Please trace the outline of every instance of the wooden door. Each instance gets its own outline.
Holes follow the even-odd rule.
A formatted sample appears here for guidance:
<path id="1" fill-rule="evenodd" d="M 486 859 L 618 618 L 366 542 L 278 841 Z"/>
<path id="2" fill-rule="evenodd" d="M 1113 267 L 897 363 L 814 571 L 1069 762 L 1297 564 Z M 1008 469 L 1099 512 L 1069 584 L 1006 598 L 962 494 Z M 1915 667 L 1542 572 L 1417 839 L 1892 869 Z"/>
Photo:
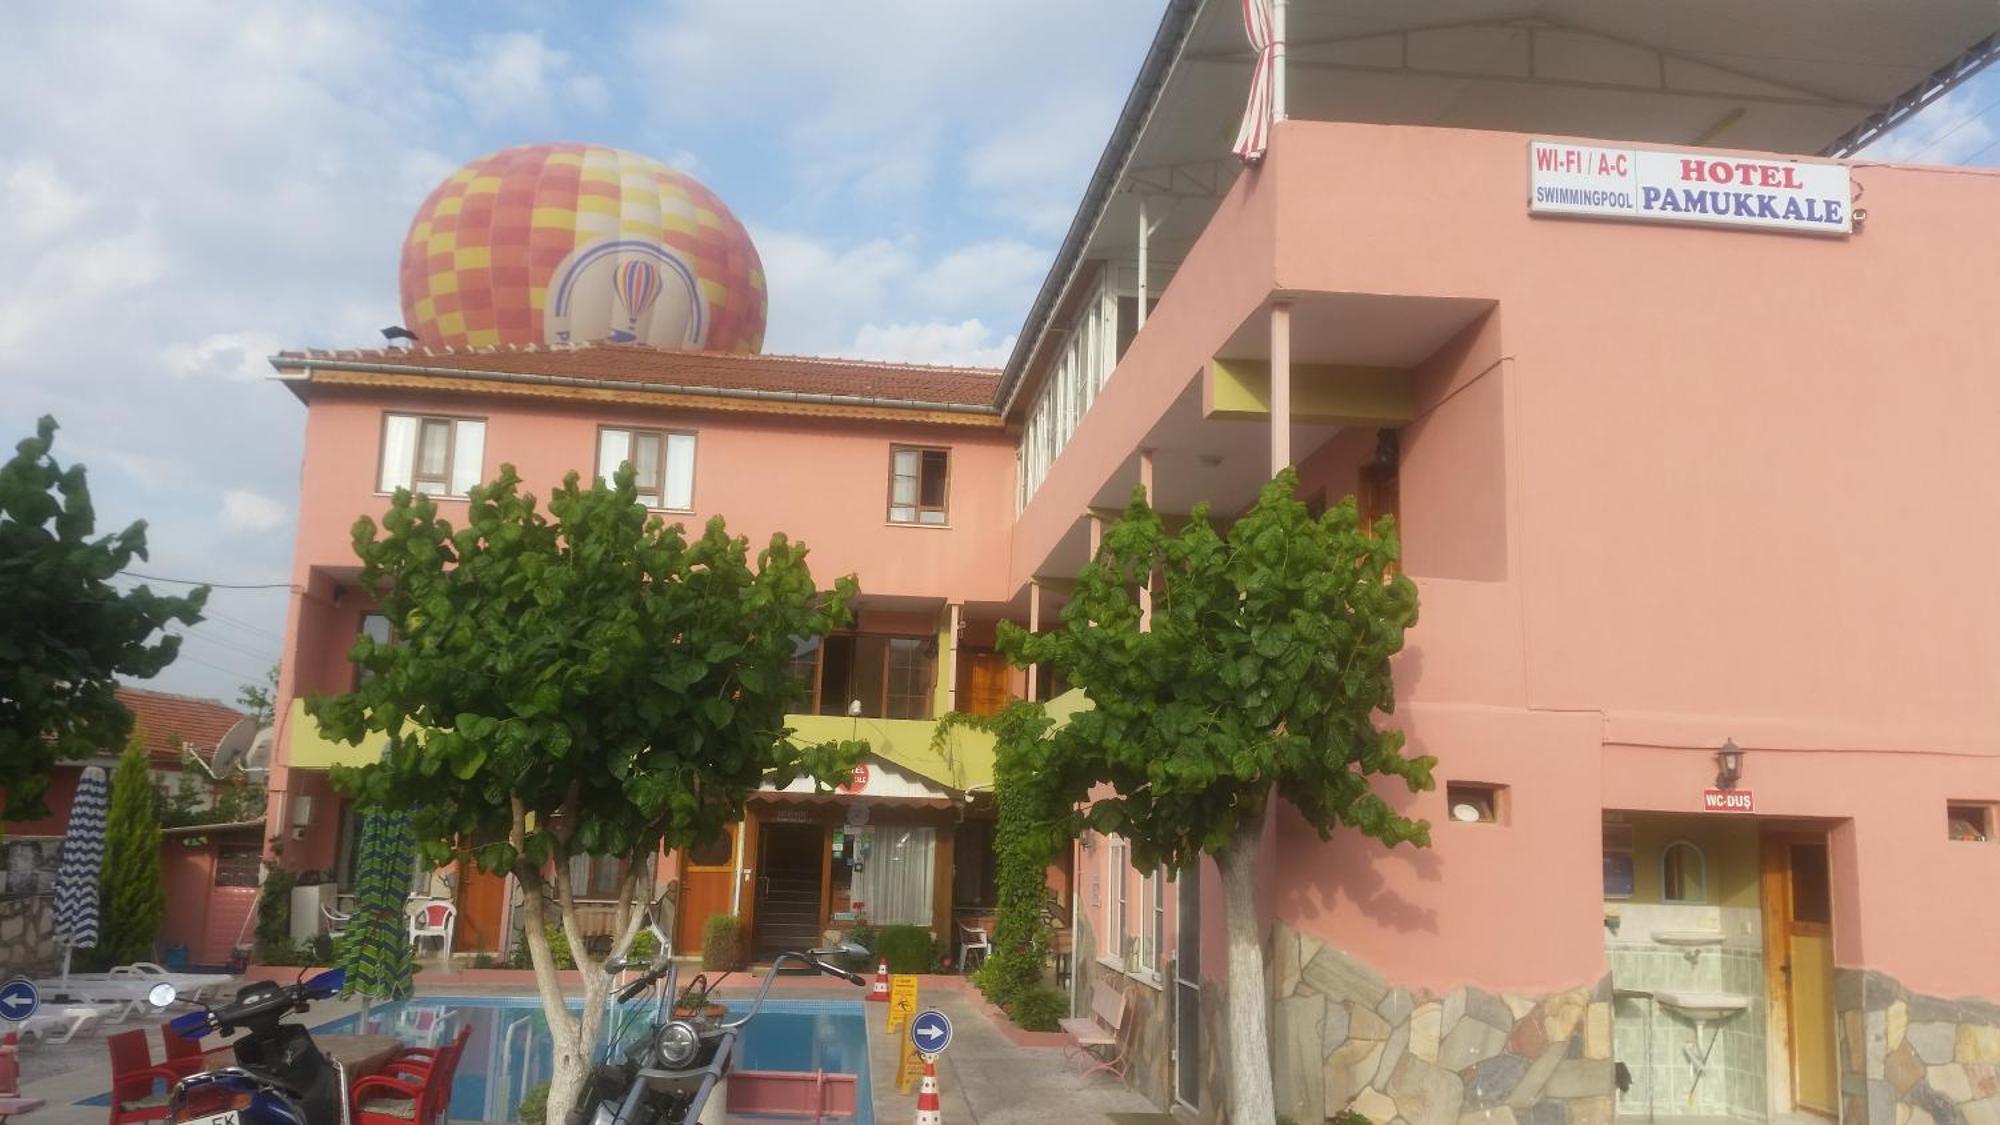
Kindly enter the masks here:
<path id="1" fill-rule="evenodd" d="M 959 709 L 973 715 L 986 716 L 994 715 L 1005 709 L 1011 698 L 1012 670 L 1005 656 L 991 650 L 961 649 L 958 654 L 959 671 L 957 689 Z"/>
<path id="2" fill-rule="evenodd" d="M 1833 981 L 1830 852 L 1825 834 L 1774 833 L 1764 837 L 1762 849 L 1762 890 L 1767 976 L 1774 1026 L 1785 1040 L 1791 1105 L 1796 1109 L 1834 1117 L 1839 1095 Z"/>
<path id="3" fill-rule="evenodd" d="M 708 918 L 715 914 L 726 914 L 731 911 L 734 886 L 736 825 L 729 825 L 718 840 L 707 845 L 686 850 L 682 856 L 681 889 L 675 929 L 676 953 L 698 954 L 702 947 L 704 929 Z"/>
<path id="4" fill-rule="evenodd" d="M 507 889 L 507 877 L 503 874 L 492 874 L 482 871 L 467 857 L 461 857 L 457 865 L 458 886 L 456 895 L 457 917 L 454 928 L 453 951 L 496 953 L 500 950 Z"/>

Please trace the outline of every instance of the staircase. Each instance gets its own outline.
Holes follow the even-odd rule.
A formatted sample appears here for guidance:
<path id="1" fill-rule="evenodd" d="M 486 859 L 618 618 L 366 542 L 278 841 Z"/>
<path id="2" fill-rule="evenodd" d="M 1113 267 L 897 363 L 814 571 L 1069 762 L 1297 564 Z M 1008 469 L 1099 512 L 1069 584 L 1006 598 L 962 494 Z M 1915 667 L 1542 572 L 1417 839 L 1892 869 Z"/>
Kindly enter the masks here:
<path id="1" fill-rule="evenodd" d="M 766 876 L 755 920 L 754 959 L 765 963 L 780 953 L 802 951 L 815 947 L 820 943 L 820 880 L 817 871 L 810 874 L 773 871 Z"/>

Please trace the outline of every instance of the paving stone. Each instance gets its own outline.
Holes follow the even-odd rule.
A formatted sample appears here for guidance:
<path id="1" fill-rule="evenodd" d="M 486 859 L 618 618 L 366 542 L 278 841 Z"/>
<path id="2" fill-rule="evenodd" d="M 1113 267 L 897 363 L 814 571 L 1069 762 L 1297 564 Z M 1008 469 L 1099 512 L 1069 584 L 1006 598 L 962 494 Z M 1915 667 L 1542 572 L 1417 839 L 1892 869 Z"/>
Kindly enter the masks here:
<path id="1" fill-rule="evenodd" d="M 1885 1080 L 1866 1081 L 1865 1092 L 1860 1098 L 1863 1104 L 1862 1117 L 1854 1119 L 1855 1125 L 1865 1119 L 1866 1125 L 1893 1125 L 1895 1098 Z"/>
<path id="2" fill-rule="evenodd" d="M 1543 1020 L 1530 1013 L 1528 1017 L 1521 1020 L 1512 1030 L 1507 1041 L 1507 1050 L 1530 1059 L 1539 1057 L 1547 1045 Z"/>
<path id="3" fill-rule="evenodd" d="M 1437 1061 L 1442 1066 L 1455 1072 L 1473 1066 L 1500 1053 L 1506 1042 L 1506 1032 L 1476 1019 L 1462 1019 L 1440 1044 Z"/>
<path id="4" fill-rule="evenodd" d="M 1298 946 L 1299 964 L 1302 966 L 1312 960 L 1325 947 L 1325 943 L 1320 939 L 1302 931 L 1295 931 L 1295 936 Z"/>
<path id="5" fill-rule="evenodd" d="M 1517 1110 L 1517 1117 L 1521 1125 L 1568 1125 L 1568 1112 L 1566 1103 L 1552 1099 L 1544 1099 L 1534 1103 L 1523 1111 Z"/>
<path id="6" fill-rule="evenodd" d="M 1482 1109 L 1503 1105 L 1525 1077 L 1530 1067 L 1529 1060 L 1513 1054 L 1499 1054 L 1472 1067 L 1465 1089 L 1465 1106 L 1469 1109 Z"/>
<path id="7" fill-rule="evenodd" d="M 1885 1046 L 1891 1052 L 1902 1045 L 1908 1025 L 1908 1009 L 1907 1002 L 1899 1000 L 1884 1008 L 1885 1024 Z"/>
<path id="8" fill-rule="evenodd" d="M 1912 994 L 1908 999 L 1909 1018 L 1912 1023 L 1933 1022 L 1959 1023 L 1965 1021 L 1966 1014 L 1960 1005 L 1956 1002 L 1919 994 Z"/>
<path id="9" fill-rule="evenodd" d="M 1914 1108 L 1921 1108 L 1943 1125 L 1958 1125 L 1962 1118 L 1953 1102 L 1922 1082 L 1910 1091 L 1908 1098 Z M 1879 1111 L 1871 1094 L 1869 1110 L 1871 1121 L 1875 1119 Z"/>
<path id="10" fill-rule="evenodd" d="M 1898 1102 L 1895 1109 L 1895 1117 L 1896 1125 L 1906 1125 L 1913 1114 L 1913 1108 L 1906 1102 Z"/>
<path id="11" fill-rule="evenodd" d="M 1397 988 L 1385 995 L 1379 1004 L 1375 1006 L 1376 1012 L 1392 1027 L 1406 1022 L 1417 1003 L 1407 989 Z"/>
<path id="12" fill-rule="evenodd" d="M 1569 1109 L 1572 1125 L 1612 1125 L 1613 1111 L 1613 1100 L 1608 1097 L 1578 1099 L 1570 1103 Z"/>
<path id="13" fill-rule="evenodd" d="M 2000 1065 L 1989 1063 L 1968 1063 L 1963 1065 L 1972 1086 L 1975 1097 L 1983 1098 L 2000 1095 Z"/>
<path id="14" fill-rule="evenodd" d="M 1371 1083 L 1378 1088 L 1386 1089 L 1390 1077 L 1407 1052 L 1409 1037 L 1409 1028 L 1407 1024 L 1393 1029 L 1387 1041 L 1376 1072 Z"/>
<path id="15" fill-rule="evenodd" d="M 1448 1034 L 1467 1014 L 1468 988 L 1459 988 L 1448 994 L 1442 1001 L 1441 1011 L 1440 1034 Z"/>
<path id="16" fill-rule="evenodd" d="M 1867 1077 L 1877 1079 L 1884 1078 L 1883 1068 L 1887 1053 L 1886 1009 L 1866 1012 L 1863 1021 L 1863 1070 Z"/>
<path id="17" fill-rule="evenodd" d="M 2000 1062 L 2000 1027 L 1985 1026 L 1974 1024 L 1961 1024 L 1957 1031 L 1956 1060 L 1962 1063 L 1991 1063 Z"/>
<path id="18" fill-rule="evenodd" d="M 1592 1002 L 1587 1009 L 1584 1024 L 1584 1054 L 1587 1059 L 1609 1059 L 1613 1051 L 1612 1022 L 1612 1005 L 1607 1002 Z"/>
<path id="19" fill-rule="evenodd" d="M 1905 1105 L 1898 1105 L 1898 1125 L 1935 1125 L 1935 1119 L 1927 1112 L 1922 1109 Z"/>
<path id="20" fill-rule="evenodd" d="M 1858 1008 L 1841 1012 L 1837 1022 L 1838 1046 L 1843 1068 L 1857 1072 L 1863 1072 L 1865 1067 L 1863 1052 L 1864 1036 L 1862 1021 L 1863 1013 Z"/>
<path id="21" fill-rule="evenodd" d="M 1441 1038 L 1440 1029 L 1442 1009 L 1438 1003 L 1427 1003 L 1414 1009 L 1408 1024 L 1410 1034 L 1408 1048 L 1412 1054 L 1426 1062 L 1434 1063 L 1438 1061 Z"/>
<path id="22" fill-rule="evenodd" d="M 1509 1010 L 1513 1022 L 1517 1023 L 1527 1018 L 1534 1011 L 1538 1002 L 1533 998 L 1510 993 L 1502 996 L 1503 1001 Z"/>
<path id="23" fill-rule="evenodd" d="M 1500 1106 L 1462 1114 L 1459 1119 L 1459 1125 L 1518 1125 L 1512 1108 Z"/>
<path id="24" fill-rule="evenodd" d="M 1605 1096 L 1613 1089 L 1613 1063 L 1608 1059 L 1565 1059 L 1555 1069 L 1542 1092 L 1543 1096 L 1566 1099 Z"/>
<path id="25" fill-rule="evenodd" d="M 2000 1100 L 1989 1098 L 1982 1098 L 1967 1103 L 1958 1107 L 1958 1111 L 1963 1117 L 1967 1125 L 2000 1125 Z"/>
<path id="26" fill-rule="evenodd" d="M 1349 1035 L 1350 1017 L 1350 1008 L 1345 1004 L 1333 999 L 1324 999 L 1324 1017 L 1322 1027 L 1322 1047 L 1324 1052 L 1329 1055 L 1346 1041 Z"/>
<path id="27" fill-rule="evenodd" d="M 1925 1080 L 1932 1089 L 1953 1103 L 1962 1103 L 1974 1099 L 1974 1093 L 1970 1080 L 1960 1065 L 1952 1064 L 1927 1068 Z"/>
<path id="28" fill-rule="evenodd" d="M 1388 1122 L 1397 1116 L 1397 1105 L 1388 1096 L 1373 1088 L 1369 1088 L 1362 1091 L 1353 1101 L 1352 1108 L 1373 1122 Z"/>
<path id="29" fill-rule="evenodd" d="M 1508 1097 L 1507 1104 L 1519 1110 L 1532 1106 L 1542 1095 L 1548 1081 L 1558 1066 L 1565 1062 L 1566 1048 L 1564 1044 L 1556 1044 L 1548 1047 L 1534 1060 Z"/>
<path id="30" fill-rule="evenodd" d="M 1380 1042 L 1387 1039 L 1391 1031 L 1391 1025 L 1372 1009 L 1364 1006 L 1350 1004 L 1348 1034 L 1351 1038 L 1369 1040 Z"/>
<path id="31" fill-rule="evenodd" d="M 1929 1065 L 1940 1065 L 1955 1061 L 1957 1045 L 1957 1026 L 1950 1023 L 1928 1021 L 1910 1023 L 1906 1033 L 1906 1040 L 1922 1061 Z M 1916 1010 L 1913 1004 L 1912 1010 L 1913 1016 Z"/>
<path id="32" fill-rule="evenodd" d="M 1911 1046 L 1906 1043 L 1889 1054 L 1885 1067 L 1885 1077 L 1899 1098 L 1924 1078 L 1924 1066 Z"/>
<path id="33" fill-rule="evenodd" d="M 1463 1093 L 1463 1081 L 1458 1075 L 1440 1067 L 1425 1063 L 1411 1054 L 1406 1053 L 1392 1075 L 1386 1091 L 1394 1100 L 1401 1115 L 1415 1122 L 1426 1123 L 1454 1121 L 1460 1113 Z"/>
<path id="34" fill-rule="evenodd" d="M 1587 1003 L 1580 991 L 1570 991 L 1555 995 L 1544 1002 L 1544 1030 L 1546 1040 L 1551 1043 L 1563 1042 L 1568 1040 L 1582 1020 Z"/>
<path id="35" fill-rule="evenodd" d="M 1273 927 L 1271 964 L 1273 973 L 1272 994 L 1279 999 L 1291 997 L 1299 986 L 1302 963 L 1300 959 L 1298 933 L 1281 924 Z"/>
<path id="36" fill-rule="evenodd" d="M 1477 1019 L 1504 1032 L 1511 1029 L 1515 1021 L 1515 1016 L 1504 1001 L 1496 996 L 1478 989 L 1467 989 L 1465 1013 L 1468 1017 Z"/>
<path id="37" fill-rule="evenodd" d="M 1328 1057 L 1324 1070 L 1344 1072 L 1344 1078 L 1337 1084 L 1344 1098 L 1351 1099 L 1374 1082 L 1384 1048 L 1384 1043 L 1362 1040 L 1352 1040 Z M 1329 1084 L 1329 1098 L 1333 1087 Z"/>
<path id="38" fill-rule="evenodd" d="M 1308 1119 L 1324 1105 L 1323 1076 L 1325 1053 L 1321 1047 L 1321 1032 L 1326 1006 L 1320 998 L 1288 997 L 1278 1001 L 1273 1014 L 1272 1072 L 1274 1094 L 1279 1111 L 1297 1119 Z"/>
<path id="39" fill-rule="evenodd" d="M 1373 1007 L 1379 1004 L 1390 991 L 1386 978 L 1372 968 L 1350 958 L 1331 946 L 1324 946 L 1301 969 L 1301 982 L 1309 985 L 1322 995 L 1352 1000 Z"/>

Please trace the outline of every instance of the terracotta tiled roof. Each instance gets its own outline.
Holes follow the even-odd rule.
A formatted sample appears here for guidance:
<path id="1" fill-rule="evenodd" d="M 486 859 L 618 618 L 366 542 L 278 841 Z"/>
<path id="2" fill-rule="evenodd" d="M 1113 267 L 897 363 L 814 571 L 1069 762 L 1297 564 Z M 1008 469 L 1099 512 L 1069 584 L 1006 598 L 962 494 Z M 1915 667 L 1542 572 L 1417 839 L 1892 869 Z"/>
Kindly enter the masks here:
<path id="1" fill-rule="evenodd" d="M 597 344 L 562 348 L 502 348 L 471 350 L 383 349 L 287 351 L 272 360 L 281 371 L 317 365 L 338 369 L 345 363 L 468 373 L 472 378 L 483 372 L 785 394 L 833 395 L 916 404 L 982 407 L 992 406 L 1000 374 L 996 369 L 931 366 L 830 358 L 671 350 L 639 345 Z"/>
<path id="2" fill-rule="evenodd" d="M 181 764 L 180 743 L 189 743 L 196 752 L 207 759 L 225 733 L 246 715 L 242 712 L 212 700 L 122 686 L 116 690 L 117 699 L 132 713 L 136 724 L 143 733 L 145 746 L 154 766 L 177 767 Z"/>

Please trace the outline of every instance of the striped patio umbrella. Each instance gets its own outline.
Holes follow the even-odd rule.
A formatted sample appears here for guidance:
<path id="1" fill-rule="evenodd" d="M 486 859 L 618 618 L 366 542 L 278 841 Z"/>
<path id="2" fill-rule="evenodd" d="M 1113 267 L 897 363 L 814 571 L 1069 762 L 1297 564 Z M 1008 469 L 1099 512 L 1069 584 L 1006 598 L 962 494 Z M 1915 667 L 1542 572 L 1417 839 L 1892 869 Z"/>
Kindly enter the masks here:
<path id="1" fill-rule="evenodd" d="M 64 947 L 62 975 L 66 983 L 73 949 L 94 947 L 99 939 L 99 882 L 103 862 L 108 785 L 105 770 L 92 766 L 82 772 L 62 844 L 55 893 L 55 939 Z"/>
<path id="2" fill-rule="evenodd" d="M 346 970 L 344 995 L 358 995 L 378 1000 L 407 1000 L 414 992 L 415 964 L 405 908 L 416 848 L 406 813 L 375 810 L 365 816 L 358 846 L 355 908 L 336 947 L 335 964 Z"/>

